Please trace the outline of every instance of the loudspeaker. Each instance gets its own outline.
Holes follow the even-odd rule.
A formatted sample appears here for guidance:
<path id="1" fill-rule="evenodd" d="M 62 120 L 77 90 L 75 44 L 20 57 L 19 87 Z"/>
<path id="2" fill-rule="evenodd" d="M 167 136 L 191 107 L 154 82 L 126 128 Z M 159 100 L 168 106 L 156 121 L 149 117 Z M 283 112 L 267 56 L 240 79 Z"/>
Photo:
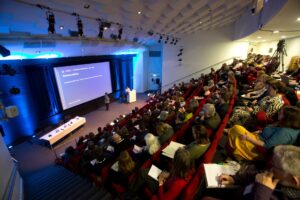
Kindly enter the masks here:
<path id="1" fill-rule="evenodd" d="M 5 134 L 2 126 L 0 124 L 0 132 L 3 137 L 5 136 Z"/>
<path id="2" fill-rule="evenodd" d="M 4 47 L 5 46 L 0 45 L 0 54 L 4 57 L 6 57 L 10 55 L 11 54 L 9 50 Z"/>

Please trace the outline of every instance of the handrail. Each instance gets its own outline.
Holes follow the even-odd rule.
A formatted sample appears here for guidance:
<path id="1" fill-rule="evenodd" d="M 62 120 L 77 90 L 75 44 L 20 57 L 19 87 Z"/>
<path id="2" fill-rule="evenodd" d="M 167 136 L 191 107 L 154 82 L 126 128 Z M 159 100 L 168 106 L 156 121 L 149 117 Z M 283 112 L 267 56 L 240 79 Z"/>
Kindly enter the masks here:
<path id="1" fill-rule="evenodd" d="M 238 57 L 230 57 L 232 58 L 228 58 L 224 60 L 218 62 L 214 64 L 207 66 L 209 67 L 204 68 L 192 73 L 192 74 L 186 76 L 171 82 L 161 87 L 164 88 L 180 81 L 196 74 L 204 71 L 216 65 L 223 64 L 225 62 L 235 58 L 240 58 Z"/>

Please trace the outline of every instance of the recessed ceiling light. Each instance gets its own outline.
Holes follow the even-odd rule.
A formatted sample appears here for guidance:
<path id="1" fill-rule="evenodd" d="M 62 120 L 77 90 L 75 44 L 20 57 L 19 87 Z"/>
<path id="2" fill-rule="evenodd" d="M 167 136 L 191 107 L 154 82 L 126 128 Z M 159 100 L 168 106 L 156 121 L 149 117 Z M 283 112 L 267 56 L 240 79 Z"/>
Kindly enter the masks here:
<path id="1" fill-rule="evenodd" d="M 258 35 L 257 39 L 261 39 L 263 37 L 259 36 Z"/>
<path id="2" fill-rule="evenodd" d="M 286 38 L 286 36 L 281 36 L 281 38 Z"/>
<path id="3" fill-rule="evenodd" d="M 266 40 L 262 40 L 262 42 L 266 42 Z"/>
<path id="4" fill-rule="evenodd" d="M 298 16 L 297 21 L 300 21 L 300 17 L 299 18 Z"/>
<path id="5" fill-rule="evenodd" d="M 140 11 L 138 11 L 139 16 L 142 12 Z"/>
<path id="6" fill-rule="evenodd" d="M 104 26 L 104 30 L 107 30 L 109 28 L 105 27 Z"/>
<path id="7" fill-rule="evenodd" d="M 280 33 L 278 32 L 280 31 L 276 30 L 272 32 L 274 33 L 272 34 L 275 34 Z"/>
<path id="8" fill-rule="evenodd" d="M 202 21 L 198 22 L 201 24 L 202 24 Z"/>
<path id="9" fill-rule="evenodd" d="M 64 29 L 64 26 L 59 26 L 59 29 L 62 30 Z"/>

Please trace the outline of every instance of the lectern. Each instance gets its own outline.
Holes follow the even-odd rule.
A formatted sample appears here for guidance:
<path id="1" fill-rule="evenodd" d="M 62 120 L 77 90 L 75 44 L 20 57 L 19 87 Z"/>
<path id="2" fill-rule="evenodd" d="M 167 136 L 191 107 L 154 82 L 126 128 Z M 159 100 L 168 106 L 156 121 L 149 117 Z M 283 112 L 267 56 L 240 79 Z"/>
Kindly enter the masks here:
<path id="1" fill-rule="evenodd" d="M 127 93 L 127 102 L 130 103 L 137 101 L 136 100 L 136 90 L 134 89 L 130 91 Z"/>

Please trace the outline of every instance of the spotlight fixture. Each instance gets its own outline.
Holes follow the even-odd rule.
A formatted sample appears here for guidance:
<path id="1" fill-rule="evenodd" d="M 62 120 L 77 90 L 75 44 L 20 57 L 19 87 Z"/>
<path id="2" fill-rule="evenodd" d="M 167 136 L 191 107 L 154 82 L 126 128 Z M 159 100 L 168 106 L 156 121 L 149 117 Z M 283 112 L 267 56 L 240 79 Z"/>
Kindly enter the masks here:
<path id="1" fill-rule="evenodd" d="M 174 45 L 176 45 L 178 41 L 178 39 L 176 39 Z"/>
<path id="2" fill-rule="evenodd" d="M 118 31 L 118 37 L 117 35 L 119 41 L 120 40 L 122 39 L 123 29 L 121 26 Z"/>
<path id="3" fill-rule="evenodd" d="M 64 26 L 61 25 L 60 27 L 59 25 L 59 29 L 62 30 L 64 29 Z"/>
<path id="4" fill-rule="evenodd" d="M 274 34 L 276 34 L 280 32 L 278 30 L 274 30 L 273 33 Z"/>
<path id="5" fill-rule="evenodd" d="M 167 44 L 169 39 L 169 37 L 167 37 L 165 41 L 165 44 Z"/>
<path id="6" fill-rule="evenodd" d="M 182 55 L 182 52 L 181 52 L 177 55 L 178 57 Z"/>
<path id="7" fill-rule="evenodd" d="M 97 19 L 97 20 L 99 23 L 99 31 L 98 36 L 99 38 L 103 38 L 104 27 L 101 21 L 101 19 Z"/>
<path id="8" fill-rule="evenodd" d="M 78 36 L 83 37 L 84 36 L 83 33 L 83 25 L 82 21 L 78 15 L 77 17 L 77 22 L 78 32 Z"/>
<path id="9" fill-rule="evenodd" d="M 46 16 L 47 14 L 48 26 L 48 33 L 53 34 L 55 33 L 55 18 L 54 14 L 50 11 L 47 11 Z"/>
<path id="10" fill-rule="evenodd" d="M 161 42 L 163 38 L 161 34 L 160 37 L 158 41 L 158 43 L 162 43 Z"/>
<path id="11" fill-rule="evenodd" d="M 174 44 L 175 40 L 174 38 L 173 38 L 170 44 Z"/>
<path id="12" fill-rule="evenodd" d="M 177 60 L 181 62 L 182 60 L 182 59 L 181 57 L 180 59 Z"/>

